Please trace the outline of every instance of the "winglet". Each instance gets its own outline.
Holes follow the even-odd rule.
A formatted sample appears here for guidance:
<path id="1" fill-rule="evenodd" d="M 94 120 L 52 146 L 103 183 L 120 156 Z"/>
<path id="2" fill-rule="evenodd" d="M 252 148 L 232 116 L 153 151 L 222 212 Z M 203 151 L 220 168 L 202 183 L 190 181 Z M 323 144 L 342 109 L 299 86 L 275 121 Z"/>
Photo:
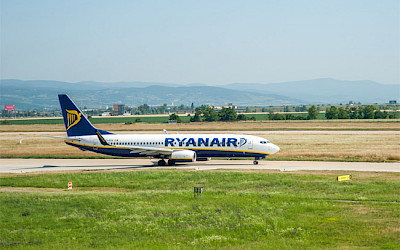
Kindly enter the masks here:
<path id="1" fill-rule="evenodd" d="M 96 130 L 96 134 L 101 144 L 105 146 L 110 146 L 110 145 L 104 138 L 98 130 Z"/>

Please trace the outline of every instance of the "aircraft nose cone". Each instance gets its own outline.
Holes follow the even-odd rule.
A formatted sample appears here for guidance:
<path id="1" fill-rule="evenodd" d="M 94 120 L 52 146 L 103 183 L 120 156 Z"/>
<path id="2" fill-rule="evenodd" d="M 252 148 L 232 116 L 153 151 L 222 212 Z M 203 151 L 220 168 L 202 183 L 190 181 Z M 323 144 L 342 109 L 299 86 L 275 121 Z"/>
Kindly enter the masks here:
<path id="1" fill-rule="evenodd" d="M 269 146 L 271 147 L 271 153 L 273 154 L 278 152 L 279 150 L 280 152 L 280 149 L 277 145 L 273 144 Z"/>

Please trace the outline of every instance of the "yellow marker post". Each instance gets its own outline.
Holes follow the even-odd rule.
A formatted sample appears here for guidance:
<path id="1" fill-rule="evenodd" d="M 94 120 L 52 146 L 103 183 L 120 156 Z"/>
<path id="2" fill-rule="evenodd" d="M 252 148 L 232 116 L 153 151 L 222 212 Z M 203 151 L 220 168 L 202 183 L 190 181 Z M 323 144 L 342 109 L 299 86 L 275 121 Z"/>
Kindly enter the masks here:
<path id="1" fill-rule="evenodd" d="M 352 180 L 352 176 L 350 175 L 345 175 L 341 176 L 337 176 L 337 180 L 338 182 L 343 181 Z"/>

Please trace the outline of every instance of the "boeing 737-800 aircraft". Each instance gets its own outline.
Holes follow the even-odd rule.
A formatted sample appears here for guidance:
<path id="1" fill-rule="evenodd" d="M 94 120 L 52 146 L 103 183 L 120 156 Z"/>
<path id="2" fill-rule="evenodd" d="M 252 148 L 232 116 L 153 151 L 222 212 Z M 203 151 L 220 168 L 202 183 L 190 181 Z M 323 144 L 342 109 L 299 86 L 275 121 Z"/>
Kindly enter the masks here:
<path id="1" fill-rule="evenodd" d="M 271 154 L 278 152 L 280 148 L 264 138 L 249 135 L 227 134 L 141 134 L 118 135 L 95 128 L 68 96 L 64 94 L 60 94 L 59 99 L 66 129 L 68 137 L 65 138 L 65 143 L 85 151 L 90 151 L 107 155 L 123 157 L 150 157 L 159 158 L 158 165 L 162 166 L 166 165 L 166 159 L 169 165 L 173 165 L 177 162 L 193 162 L 197 160 L 207 160 L 211 157 L 254 157 L 254 164 L 258 164 L 258 160 L 262 159 Z"/>

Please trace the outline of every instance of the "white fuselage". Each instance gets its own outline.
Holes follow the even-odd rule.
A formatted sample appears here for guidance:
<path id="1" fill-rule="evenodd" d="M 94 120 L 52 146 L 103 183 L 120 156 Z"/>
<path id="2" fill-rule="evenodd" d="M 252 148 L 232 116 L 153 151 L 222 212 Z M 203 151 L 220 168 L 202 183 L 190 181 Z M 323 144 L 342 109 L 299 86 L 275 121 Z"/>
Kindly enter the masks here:
<path id="1" fill-rule="evenodd" d="M 109 134 L 103 136 L 108 145 L 102 144 L 96 135 L 71 137 L 71 141 L 67 140 L 68 144 L 78 147 L 84 150 L 94 151 L 100 153 L 119 156 L 134 157 L 150 155 L 142 152 L 137 154 L 135 148 L 154 148 L 180 150 L 190 150 L 195 151 L 198 157 L 249 157 L 264 158 L 279 151 L 279 147 L 271 143 L 267 140 L 258 136 L 231 134 L 133 134 L 121 135 Z"/>

